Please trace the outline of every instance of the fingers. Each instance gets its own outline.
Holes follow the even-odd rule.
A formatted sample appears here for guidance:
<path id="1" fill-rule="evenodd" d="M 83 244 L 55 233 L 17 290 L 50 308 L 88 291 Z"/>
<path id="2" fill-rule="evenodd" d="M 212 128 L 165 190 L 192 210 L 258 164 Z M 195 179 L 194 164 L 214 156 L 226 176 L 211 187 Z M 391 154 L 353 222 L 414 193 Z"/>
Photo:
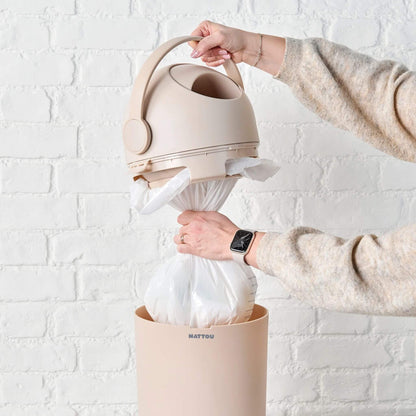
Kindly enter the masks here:
<path id="1" fill-rule="evenodd" d="M 207 36 L 210 34 L 209 27 L 209 21 L 205 20 L 206 21 L 201 22 L 196 29 L 191 32 L 190 36 L 200 36 L 202 37 Z M 188 44 L 194 49 L 196 48 L 199 42 L 195 41 L 189 41 Z"/>
<path id="2" fill-rule="evenodd" d="M 182 225 L 186 225 L 188 224 L 198 215 L 196 211 L 187 210 L 178 216 L 177 221 L 178 223 Z"/>
<path id="3" fill-rule="evenodd" d="M 203 20 L 198 26 L 190 35 L 191 36 L 199 36 L 204 37 L 208 36 L 212 34 L 213 26 L 214 26 L 212 22 L 208 20 Z M 187 43 L 194 49 L 198 46 L 199 41 L 191 41 Z"/>
<path id="4" fill-rule="evenodd" d="M 187 226 L 182 226 L 179 230 L 177 235 L 174 236 L 174 242 L 177 244 L 186 244 L 188 241 L 188 236 L 186 235 L 190 232 L 188 231 L 189 227 Z"/>
<path id="5" fill-rule="evenodd" d="M 174 241 L 177 245 L 177 252 L 185 254 L 191 254 L 195 255 L 197 254 L 196 249 L 192 246 L 194 245 L 187 244 L 189 243 L 187 234 L 180 233 L 176 235 L 175 234 Z"/>
<path id="6" fill-rule="evenodd" d="M 216 67 L 222 65 L 225 61 L 226 60 L 223 59 L 219 60 L 211 62 L 206 63 L 207 66 L 212 67 Z"/>
<path id="7" fill-rule="evenodd" d="M 206 52 L 206 53 L 202 56 L 206 58 L 209 57 L 223 57 L 223 56 L 228 54 L 228 51 L 224 49 L 219 47 L 215 47 Z"/>
<path id="8" fill-rule="evenodd" d="M 195 254 L 193 248 L 191 246 L 184 244 L 180 244 L 178 245 L 177 246 L 177 250 L 179 253 L 188 254 Z"/>
<path id="9" fill-rule="evenodd" d="M 207 258 L 221 260 L 228 259 L 229 253 L 229 245 L 237 227 L 225 216 L 215 211 L 195 211 L 187 210 L 178 216 L 178 222 L 182 225 L 177 234 L 173 238 L 179 253 L 185 253 Z"/>
<path id="10" fill-rule="evenodd" d="M 224 49 L 216 47 L 210 50 L 202 56 L 201 55 L 201 60 L 207 64 L 207 65 L 214 66 L 221 64 L 227 59 L 231 59 L 231 55 Z"/>
<path id="11" fill-rule="evenodd" d="M 226 59 L 231 59 L 231 57 L 227 50 L 220 47 L 221 43 L 224 41 L 223 26 L 214 23 L 208 20 L 203 20 L 191 34 L 191 36 L 202 36 L 203 38 L 199 42 L 193 41 L 187 42 L 193 49 L 190 57 L 196 58 L 201 57 L 204 62 L 209 66 L 214 67 L 218 66 L 224 63 Z"/>
<path id="12" fill-rule="evenodd" d="M 196 211 L 188 210 L 183 212 L 178 216 L 177 221 L 180 224 L 184 226 L 189 224 L 192 221 L 198 219 L 209 219 L 213 217 L 214 216 L 222 215 L 215 211 Z"/>
<path id="13" fill-rule="evenodd" d="M 207 36 L 211 34 L 214 25 L 213 22 L 212 22 L 208 20 L 203 20 L 198 26 L 191 34 L 191 36 Z"/>
<path id="14" fill-rule="evenodd" d="M 197 58 L 203 55 L 209 51 L 209 50 L 220 46 L 223 39 L 222 38 L 222 34 L 218 31 L 219 32 L 215 32 L 211 35 L 205 37 L 201 40 L 193 51 L 191 55 L 193 58 Z"/>
<path id="15" fill-rule="evenodd" d="M 201 60 L 204 62 L 209 66 L 217 66 L 223 64 L 227 59 L 231 59 L 231 55 L 224 49 L 218 47 L 214 47 L 216 48 L 211 49 L 201 56 Z"/>
<path id="16" fill-rule="evenodd" d="M 179 229 L 178 233 L 180 236 L 180 234 L 184 235 L 189 233 L 189 226 L 183 226 Z"/>
<path id="17" fill-rule="evenodd" d="M 226 59 L 230 59 L 230 55 L 228 54 L 224 55 L 220 55 L 208 57 L 203 56 L 202 58 L 201 56 L 202 61 L 208 63 L 213 63 L 221 60 L 223 61 Z"/>
<path id="18" fill-rule="evenodd" d="M 187 243 L 186 240 L 187 239 L 186 234 L 180 233 L 174 236 L 174 240 L 175 244 L 179 245 L 180 244 L 185 244 Z"/>
<path id="19" fill-rule="evenodd" d="M 175 234 L 173 241 L 174 239 L 175 244 L 181 244 L 180 237 L 180 236 L 178 233 L 176 236 Z"/>

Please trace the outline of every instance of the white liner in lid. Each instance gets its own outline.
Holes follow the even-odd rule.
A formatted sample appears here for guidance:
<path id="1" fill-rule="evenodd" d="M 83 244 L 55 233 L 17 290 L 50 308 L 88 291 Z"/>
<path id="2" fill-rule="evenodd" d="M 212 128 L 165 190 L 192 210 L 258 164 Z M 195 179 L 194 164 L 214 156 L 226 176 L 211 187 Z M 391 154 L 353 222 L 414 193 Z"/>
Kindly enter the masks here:
<path id="1" fill-rule="evenodd" d="M 137 209 L 139 213 L 144 215 L 152 213 L 169 203 L 185 189 L 190 183 L 191 178 L 189 169 L 185 168 L 170 180 L 161 188 L 150 189 L 144 179 L 138 179 L 131 184 L 130 191 L 130 200 L 131 206 Z M 266 159 L 243 157 L 245 158 L 231 159 L 226 162 L 226 172 L 228 176 L 240 175 L 247 178 L 260 181 L 264 181 L 275 174 L 280 169 L 273 161 Z"/>

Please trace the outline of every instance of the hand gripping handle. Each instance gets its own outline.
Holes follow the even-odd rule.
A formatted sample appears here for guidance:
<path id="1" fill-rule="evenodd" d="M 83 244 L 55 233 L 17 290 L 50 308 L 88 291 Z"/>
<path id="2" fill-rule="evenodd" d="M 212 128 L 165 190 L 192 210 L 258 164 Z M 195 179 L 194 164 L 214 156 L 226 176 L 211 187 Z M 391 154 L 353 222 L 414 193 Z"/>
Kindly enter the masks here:
<path id="1" fill-rule="evenodd" d="M 157 66 L 166 54 L 176 47 L 185 42 L 192 41 L 199 41 L 204 38 L 200 36 L 182 36 L 171 39 L 159 46 L 149 57 L 142 66 L 134 82 L 129 104 L 128 118 L 124 124 L 123 131 L 123 137 L 125 145 L 130 151 L 137 154 L 141 154 L 145 153 L 151 143 L 151 139 L 152 133 L 149 125 L 144 118 L 144 98 L 151 77 Z M 237 66 L 230 58 L 222 64 L 228 76 L 244 90 L 242 78 Z"/>

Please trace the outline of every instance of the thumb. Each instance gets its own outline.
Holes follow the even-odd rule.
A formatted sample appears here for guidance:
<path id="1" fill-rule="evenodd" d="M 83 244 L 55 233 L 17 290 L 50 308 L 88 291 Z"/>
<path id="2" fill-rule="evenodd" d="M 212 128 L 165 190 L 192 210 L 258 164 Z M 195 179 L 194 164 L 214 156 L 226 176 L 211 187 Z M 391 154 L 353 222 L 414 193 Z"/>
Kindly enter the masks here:
<path id="1" fill-rule="evenodd" d="M 218 35 L 217 37 L 215 32 L 214 34 L 205 37 L 201 40 L 199 42 L 197 46 L 192 53 L 191 56 L 195 58 L 199 57 L 205 54 L 207 51 L 220 45 L 220 41 Z"/>

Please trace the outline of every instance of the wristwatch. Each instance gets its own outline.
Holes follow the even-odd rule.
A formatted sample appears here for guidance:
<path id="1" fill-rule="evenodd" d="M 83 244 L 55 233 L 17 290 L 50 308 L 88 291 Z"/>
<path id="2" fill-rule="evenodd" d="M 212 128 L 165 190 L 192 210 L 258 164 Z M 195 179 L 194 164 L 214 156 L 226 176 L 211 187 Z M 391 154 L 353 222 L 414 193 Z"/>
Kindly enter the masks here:
<path id="1" fill-rule="evenodd" d="M 239 229 L 236 232 L 232 241 L 230 245 L 230 249 L 232 253 L 233 260 L 242 264 L 246 264 L 244 257 L 248 252 L 254 240 L 255 235 L 256 231 Z"/>

